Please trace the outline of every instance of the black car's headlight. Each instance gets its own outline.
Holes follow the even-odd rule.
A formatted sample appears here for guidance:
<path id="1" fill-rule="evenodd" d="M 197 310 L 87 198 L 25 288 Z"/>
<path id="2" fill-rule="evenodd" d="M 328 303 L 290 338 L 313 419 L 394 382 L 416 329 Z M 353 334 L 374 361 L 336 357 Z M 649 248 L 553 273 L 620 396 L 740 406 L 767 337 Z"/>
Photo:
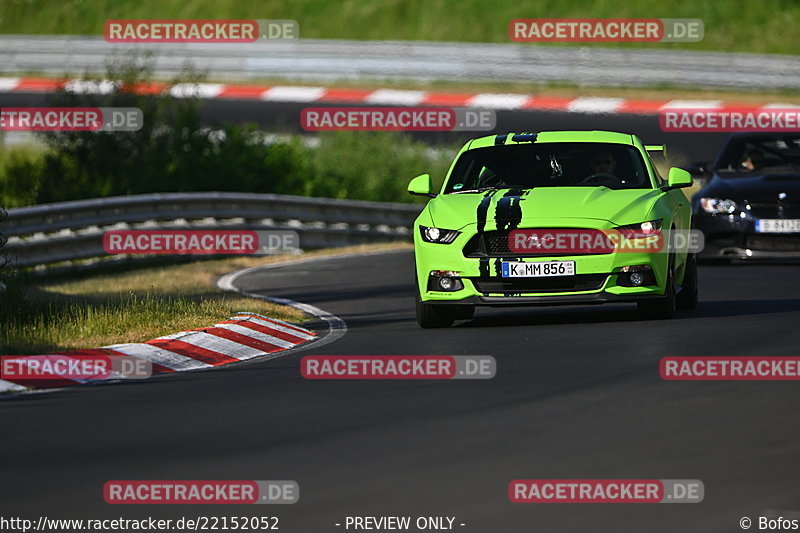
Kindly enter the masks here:
<path id="1" fill-rule="evenodd" d="M 420 226 L 420 230 L 422 238 L 425 242 L 443 244 L 450 244 L 460 235 L 460 231 L 432 227 Z"/>
<path id="2" fill-rule="evenodd" d="M 715 214 L 729 214 L 733 213 L 739 208 L 735 201 L 729 199 L 711 198 L 700 198 L 700 206 L 705 212 Z"/>

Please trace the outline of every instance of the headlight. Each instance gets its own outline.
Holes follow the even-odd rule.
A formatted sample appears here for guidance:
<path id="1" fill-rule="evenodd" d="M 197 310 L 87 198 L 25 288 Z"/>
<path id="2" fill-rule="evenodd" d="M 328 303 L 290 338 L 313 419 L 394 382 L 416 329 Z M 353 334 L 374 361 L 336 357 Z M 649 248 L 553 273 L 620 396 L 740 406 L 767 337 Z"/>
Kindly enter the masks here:
<path id="1" fill-rule="evenodd" d="M 709 213 L 724 213 L 729 214 L 734 212 L 739 208 L 735 201 L 729 199 L 709 198 L 701 198 L 700 203 L 703 210 Z"/>
<path id="2" fill-rule="evenodd" d="M 443 244 L 451 244 L 460 234 L 460 232 L 456 230 L 452 230 L 430 227 L 420 226 L 421 236 L 425 242 Z"/>
<path id="3" fill-rule="evenodd" d="M 661 232 L 663 222 L 662 218 L 657 220 L 647 221 L 641 223 L 618 226 L 616 229 L 625 236 L 629 238 L 642 238 L 658 234 Z"/>

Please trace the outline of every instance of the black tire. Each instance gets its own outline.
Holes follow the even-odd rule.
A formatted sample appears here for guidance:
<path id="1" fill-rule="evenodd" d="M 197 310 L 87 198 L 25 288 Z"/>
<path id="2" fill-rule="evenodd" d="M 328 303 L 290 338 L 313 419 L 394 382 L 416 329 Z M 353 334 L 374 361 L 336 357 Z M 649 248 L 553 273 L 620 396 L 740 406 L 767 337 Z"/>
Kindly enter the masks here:
<path id="1" fill-rule="evenodd" d="M 456 306 L 455 317 L 456 320 L 468 320 L 474 317 L 475 310 L 475 306 L 466 304 Z"/>
<path id="2" fill-rule="evenodd" d="M 665 292 L 665 297 L 637 302 L 637 306 L 640 313 L 646 317 L 652 319 L 668 319 L 674 316 L 676 309 L 676 299 L 674 277 L 674 257 L 670 255 Z"/>
<path id="3" fill-rule="evenodd" d="M 696 308 L 699 298 L 698 289 L 697 259 L 695 254 L 688 254 L 686 264 L 682 289 L 676 296 L 676 307 L 680 310 L 688 310 Z"/>
<path id="4" fill-rule="evenodd" d="M 439 328 L 448 327 L 453 324 L 456 317 L 456 306 L 452 305 L 443 305 L 427 304 L 420 301 L 419 297 L 417 297 L 416 304 L 416 316 L 418 324 L 423 328 Z"/>

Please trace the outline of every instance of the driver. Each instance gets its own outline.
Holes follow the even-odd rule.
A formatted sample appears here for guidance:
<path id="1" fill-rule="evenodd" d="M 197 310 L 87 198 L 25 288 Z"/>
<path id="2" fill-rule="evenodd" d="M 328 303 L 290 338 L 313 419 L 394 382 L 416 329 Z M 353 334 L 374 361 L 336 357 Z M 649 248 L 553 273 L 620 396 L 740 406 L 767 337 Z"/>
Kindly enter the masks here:
<path id="1" fill-rule="evenodd" d="M 759 170 L 765 166 L 765 159 L 764 155 L 761 151 L 756 149 L 753 149 L 746 152 L 745 157 L 741 164 L 741 165 L 744 170 L 751 171 Z"/>
<path id="2" fill-rule="evenodd" d="M 593 154 L 590 160 L 591 174 L 579 183 L 579 185 L 589 185 L 619 187 L 623 182 L 615 175 L 616 167 L 616 160 L 610 151 L 606 150 L 602 150 Z"/>
<path id="3" fill-rule="evenodd" d="M 594 154 L 591 161 L 592 174 L 609 174 L 613 175 L 616 168 L 616 161 L 610 151 L 602 151 Z"/>

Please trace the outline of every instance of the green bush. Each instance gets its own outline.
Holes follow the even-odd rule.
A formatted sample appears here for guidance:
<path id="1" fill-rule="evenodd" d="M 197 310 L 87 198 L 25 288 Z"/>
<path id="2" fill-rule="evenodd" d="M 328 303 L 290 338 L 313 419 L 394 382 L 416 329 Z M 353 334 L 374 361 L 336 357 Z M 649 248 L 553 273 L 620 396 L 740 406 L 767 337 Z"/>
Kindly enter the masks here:
<path id="1" fill-rule="evenodd" d="M 430 148 L 403 135 L 385 132 L 338 132 L 321 135 L 319 148 L 311 153 L 312 169 L 305 194 L 313 196 L 395 202 L 410 201 L 411 197 L 405 191 L 409 180 L 420 173 L 428 172 L 441 180 L 446 172 L 451 156 L 450 149 L 429 156 Z"/>
<path id="2" fill-rule="evenodd" d="M 45 173 L 43 151 L 29 146 L 21 146 L 19 147 L 0 149 L 0 207 L 10 208 L 33 204 L 37 202 L 38 191 L 42 177 Z"/>
<path id="3" fill-rule="evenodd" d="M 631 48 L 735 51 L 739 52 L 795 54 L 800 47 L 800 4 L 795 0 L 724 1 L 672 0 L 594 0 L 560 0 L 556 3 L 537 0 L 376 0 L 192 0 L 106 0 L 89 2 L 85 0 L 4 0 L 0 2 L 0 33 L 99 35 L 107 19 L 294 19 L 299 22 L 301 38 L 324 39 L 454 41 L 509 43 L 508 24 L 514 18 L 701 18 L 705 25 L 704 40 L 696 43 L 565 43 L 558 46 Z"/>
<path id="4" fill-rule="evenodd" d="M 9 207 L 77 199 L 158 192 L 218 191 L 262 192 L 381 201 L 415 201 L 405 193 L 407 181 L 425 171 L 441 179 L 449 163 L 450 150 L 432 153 L 428 146 L 401 133 L 338 132 L 321 134 L 318 147 L 312 147 L 297 135 L 281 142 L 265 143 L 265 135 L 253 125 L 220 124 L 204 128 L 199 117 L 197 98 L 152 97 L 124 90 L 127 85 L 149 82 L 151 71 L 147 58 L 137 58 L 132 63 L 110 65 L 107 79 L 122 80 L 123 84 L 110 94 L 103 96 L 62 92 L 54 94 L 49 104 L 56 107 L 136 107 L 143 111 L 144 126 L 137 132 L 48 132 L 39 135 L 47 147 L 44 151 L 10 150 L 0 163 L 0 183 L 3 189 L 2 201 Z M 190 71 L 183 79 L 198 80 L 198 76 Z"/>

